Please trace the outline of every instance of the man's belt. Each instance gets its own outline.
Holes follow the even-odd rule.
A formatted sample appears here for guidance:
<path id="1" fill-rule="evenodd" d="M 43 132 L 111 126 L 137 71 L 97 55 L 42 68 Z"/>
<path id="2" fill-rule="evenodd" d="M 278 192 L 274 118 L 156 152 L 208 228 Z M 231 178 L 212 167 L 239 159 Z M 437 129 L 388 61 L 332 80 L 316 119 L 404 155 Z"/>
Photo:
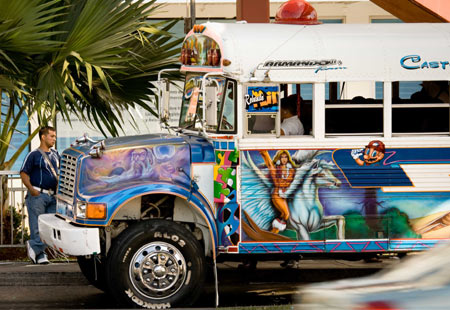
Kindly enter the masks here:
<path id="1" fill-rule="evenodd" d="M 33 186 L 33 188 L 39 191 L 41 192 L 39 193 L 42 193 L 50 195 L 54 195 L 55 193 L 56 192 L 51 189 L 43 189 L 39 187 L 35 186 Z"/>

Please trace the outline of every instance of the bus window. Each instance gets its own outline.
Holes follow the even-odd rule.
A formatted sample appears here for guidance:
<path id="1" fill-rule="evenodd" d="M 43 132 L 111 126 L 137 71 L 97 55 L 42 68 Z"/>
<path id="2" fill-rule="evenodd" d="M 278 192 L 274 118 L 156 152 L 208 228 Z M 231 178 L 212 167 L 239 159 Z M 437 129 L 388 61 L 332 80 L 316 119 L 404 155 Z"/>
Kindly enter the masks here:
<path id="1" fill-rule="evenodd" d="M 393 83 L 392 102 L 392 133 L 398 135 L 420 133 L 449 134 L 449 85 L 448 81 L 411 81 L 405 82 L 402 81 Z"/>
<path id="2" fill-rule="evenodd" d="M 275 130 L 276 114 L 247 114 L 247 121 L 248 123 L 247 134 L 270 134 L 274 135 L 276 132 Z"/>
<path id="3" fill-rule="evenodd" d="M 235 126 L 236 114 L 235 105 L 236 97 L 235 99 L 236 89 L 236 85 L 235 81 L 227 80 L 225 89 L 225 93 L 223 99 L 223 103 L 221 113 L 219 131 L 227 131 L 225 132 L 235 131 Z"/>
<path id="4" fill-rule="evenodd" d="M 382 99 L 376 99 L 369 97 L 370 91 L 375 89 L 375 83 L 371 82 L 342 82 L 340 83 L 330 83 L 330 86 L 325 90 L 329 92 L 325 97 L 327 98 L 325 104 L 325 132 L 327 136 L 340 135 L 382 135 L 383 131 L 383 104 Z M 355 91 L 363 88 L 360 86 L 366 86 L 366 91 L 360 95 Z M 383 97 L 382 89 L 377 89 L 378 96 Z"/>
<path id="5" fill-rule="evenodd" d="M 304 135 L 310 135 L 312 128 L 312 97 L 313 83 L 303 83 L 301 84 L 295 84 L 291 85 L 292 89 L 292 94 L 298 94 L 299 96 L 297 111 L 298 111 L 298 115 L 304 129 Z M 327 85 L 328 87 L 328 82 Z"/>

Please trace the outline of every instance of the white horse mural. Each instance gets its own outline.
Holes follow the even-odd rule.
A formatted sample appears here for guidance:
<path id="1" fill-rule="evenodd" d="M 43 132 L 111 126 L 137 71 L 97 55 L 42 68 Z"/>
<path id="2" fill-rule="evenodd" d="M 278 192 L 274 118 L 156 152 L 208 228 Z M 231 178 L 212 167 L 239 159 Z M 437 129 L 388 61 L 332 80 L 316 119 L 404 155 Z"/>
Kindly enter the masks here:
<path id="1" fill-rule="evenodd" d="M 332 169 L 335 168 L 334 163 L 315 158 L 324 152 L 314 151 L 299 150 L 292 156 L 292 160 L 297 164 L 294 179 L 286 191 L 280 192 L 280 196 L 286 199 L 289 206 L 290 216 L 288 222 L 289 227 L 295 229 L 298 235 L 300 240 L 310 240 L 310 233 L 317 231 L 321 229 L 336 225 L 339 239 L 344 239 L 345 227 L 345 220 L 343 216 L 323 216 L 323 207 L 320 201 L 318 192 L 320 187 L 331 188 L 339 188 L 341 184 L 340 180 L 333 175 Z M 243 209 L 250 216 L 252 221 L 260 228 L 264 230 L 270 230 L 273 221 L 277 215 L 271 204 L 270 196 L 273 189 L 273 185 L 268 175 L 268 169 L 256 165 L 248 152 L 245 152 L 242 160 L 243 164 L 242 175 L 242 184 L 243 197 L 253 197 L 243 202 Z"/>

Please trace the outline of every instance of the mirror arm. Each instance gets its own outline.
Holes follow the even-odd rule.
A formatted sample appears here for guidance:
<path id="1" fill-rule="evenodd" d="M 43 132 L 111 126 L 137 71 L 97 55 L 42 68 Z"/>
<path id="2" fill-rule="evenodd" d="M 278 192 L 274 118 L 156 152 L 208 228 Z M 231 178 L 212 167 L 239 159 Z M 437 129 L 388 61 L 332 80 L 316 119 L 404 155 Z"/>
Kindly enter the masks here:
<path id="1" fill-rule="evenodd" d="M 202 130 L 205 137 L 208 137 L 208 135 L 206 131 L 205 121 L 206 119 L 206 78 L 212 75 L 217 75 L 217 73 L 215 72 L 209 72 L 204 75 L 202 79 L 202 121 L 201 119 L 202 126 Z M 218 81 L 213 80 L 216 82 Z"/>
<path id="2" fill-rule="evenodd" d="M 160 121 L 160 127 L 161 129 L 165 128 L 163 126 L 164 122 L 162 118 L 162 104 L 163 106 L 162 99 L 162 91 L 163 93 L 162 84 L 161 86 L 162 82 L 161 77 L 163 73 L 178 71 L 180 70 L 178 69 L 163 69 L 158 72 L 158 80 L 157 78 L 158 84 L 157 82 L 158 88 L 158 117 Z"/>

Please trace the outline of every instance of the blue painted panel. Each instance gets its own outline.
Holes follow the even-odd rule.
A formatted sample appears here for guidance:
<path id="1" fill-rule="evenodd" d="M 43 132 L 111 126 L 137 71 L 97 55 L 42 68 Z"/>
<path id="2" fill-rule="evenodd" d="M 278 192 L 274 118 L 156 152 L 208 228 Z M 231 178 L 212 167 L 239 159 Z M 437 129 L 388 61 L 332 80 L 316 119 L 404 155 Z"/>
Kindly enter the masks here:
<path id="1" fill-rule="evenodd" d="M 189 143 L 191 150 L 191 159 L 193 163 L 198 163 L 213 162 L 215 161 L 214 148 L 212 144 L 208 141 L 202 137 L 196 136 L 182 136 L 188 144 Z"/>
<path id="2" fill-rule="evenodd" d="M 288 242 L 278 243 L 274 242 L 274 243 L 265 242 L 255 243 L 247 243 L 247 242 L 239 244 L 239 253 L 246 254 L 272 254 L 279 253 L 277 254 L 288 253 L 317 253 L 324 252 L 324 242 L 310 241 L 312 242 L 287 243 Z"/>
<path id="3" fill-rule="evenodd" d="M 86 201 L 94 203 L 107 203 L 107 218 L 104 220 L 89 220 L 77 219 L 77 222 L 81 224 L 102 225 L 106 225 L 111 219 L 115 212 L 117 212 L 118 207 L 125 203 L 129 199 L 146 194 L 157 193 L 163 193 L 174 194 L 184 198 L 192 203 L 200 209 L 200 210 L 205 216 L 212 230 L 215 239 L 215 243 L 217 246 L 217 230 L 213 213 L 210 206 L 207 203 L 198 193 L 190 193 L 189 189 L 171 184 L 163 183 L 157 184 L 143 184 L 139 186 L 132 187 L 109 193 L 105 195 L 101 195 L 89 197 L 80 197 L 80 199 Z"/>
<path id="4" fill-rule="evenodd" d="M 447 244 L 450 240 L 438 239 L 408 239 L 400 240 L 396 239 L 390 241 L 390 251 L 421 251 L 430 249 L 440 244 Z"/>
<path id="5" fill-rule="evenodd" d="M 359 241 L 356 241 L 326 241 L 326 251 L 334 253 L 342 253 L 349 252 L 353 253 L 366 252 L 381 252 L 389 250 L 389 240 L 373 240 L 367 241 L 363 240 Z"/>

